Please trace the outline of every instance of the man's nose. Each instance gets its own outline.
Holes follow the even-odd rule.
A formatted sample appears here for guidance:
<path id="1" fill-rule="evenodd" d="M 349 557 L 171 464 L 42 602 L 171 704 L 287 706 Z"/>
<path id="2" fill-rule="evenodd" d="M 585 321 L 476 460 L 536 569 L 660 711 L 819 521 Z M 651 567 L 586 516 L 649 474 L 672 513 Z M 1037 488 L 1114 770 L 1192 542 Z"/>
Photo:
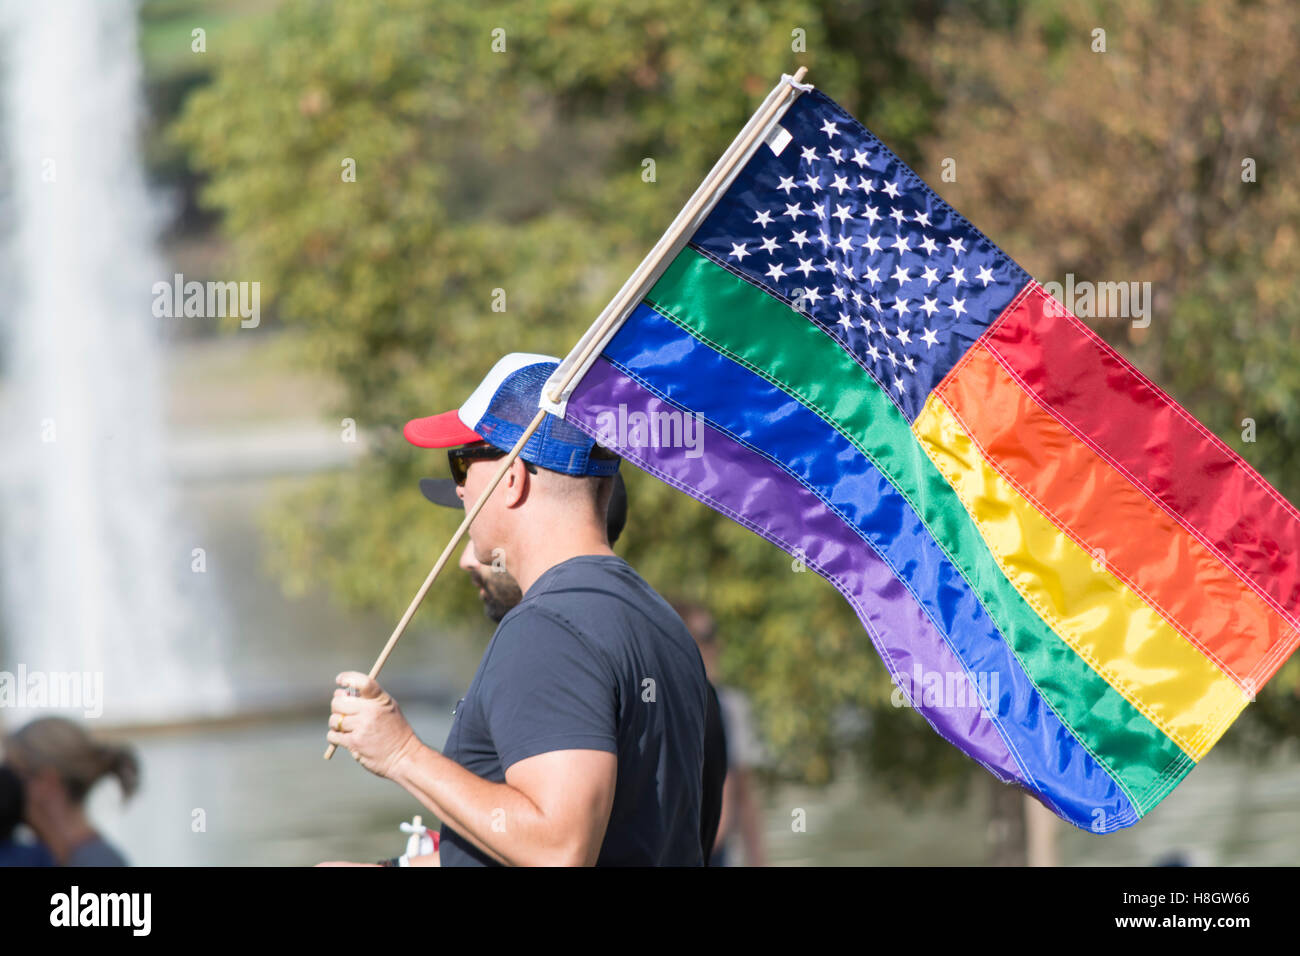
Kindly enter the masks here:
<path id="1" fill-rule="evenodd" d="M 461 554 L 458 564 L 461 569 L 465 571 L 469 571 L 477 567 L 478 562 L 474 557 L 472 551 L 474 545 L 468 540 Z"/>

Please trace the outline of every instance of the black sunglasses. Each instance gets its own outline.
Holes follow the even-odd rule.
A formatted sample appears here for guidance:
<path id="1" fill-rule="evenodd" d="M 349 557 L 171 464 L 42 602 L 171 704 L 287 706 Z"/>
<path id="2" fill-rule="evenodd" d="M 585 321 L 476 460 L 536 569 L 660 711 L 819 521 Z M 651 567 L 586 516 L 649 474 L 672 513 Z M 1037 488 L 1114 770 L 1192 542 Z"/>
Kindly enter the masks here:
<path id="1" fill-rule="evenodd" d="M 457 486 L 463 486 L 466 480 L 469 466 L 474 461 L 499 459 L 508 453 L 488 443 L 484 442 L 451 449 L 448 450 L 448 459 L 451 475 Z M 537 468 L 533 463 L 518 459 L 523 462 L 528 472 L 537 475 Z"/>

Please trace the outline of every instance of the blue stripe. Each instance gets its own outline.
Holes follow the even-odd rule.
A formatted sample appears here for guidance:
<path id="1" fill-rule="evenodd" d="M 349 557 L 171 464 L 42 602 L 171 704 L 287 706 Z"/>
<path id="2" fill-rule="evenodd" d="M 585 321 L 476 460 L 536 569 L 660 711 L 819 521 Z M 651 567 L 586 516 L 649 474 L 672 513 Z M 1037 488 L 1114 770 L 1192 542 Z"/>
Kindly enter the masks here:
<path id="1" fill-rule="evenodd" d="M 921 602 L 922 607 L 972 674 L 997 675 L 996 709 L 1012 747 L 1028 772 L 1076 826 L 1089 828 L 1100 812 L 1108 830 L 1136 821 L 1138 815 L 1118 785 L 1047 706 L 969 585 L 940 549 L 909 505 L 869 460 L 831 426 L 795 398 L 702 343 L 643 302 L 605 349 L 605 355 L 681 406 L 700 413 L 710 423 L 763 452 L 812 489 L 856 528 L 899 573 Z"/>

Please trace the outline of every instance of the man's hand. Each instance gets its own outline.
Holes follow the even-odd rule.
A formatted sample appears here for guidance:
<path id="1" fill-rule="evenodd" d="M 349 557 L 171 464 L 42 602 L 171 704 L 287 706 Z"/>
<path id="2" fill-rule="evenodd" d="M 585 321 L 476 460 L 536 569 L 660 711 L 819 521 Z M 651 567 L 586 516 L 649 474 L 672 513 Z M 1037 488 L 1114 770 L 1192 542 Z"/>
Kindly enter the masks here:
<path id="1" fill-rule="evenodd" d="M 348 750 L 363 767 L 381 777 L 388 777 L 401 759 L 422 746 L 394 699 L 374 680 L 359 672 L 343 672 L 335 678 L 340 687 L 333 693 L 327 738 L 329 742 Z M 348 687 L 357 689 L 358 697 L 348 694 Z"/>

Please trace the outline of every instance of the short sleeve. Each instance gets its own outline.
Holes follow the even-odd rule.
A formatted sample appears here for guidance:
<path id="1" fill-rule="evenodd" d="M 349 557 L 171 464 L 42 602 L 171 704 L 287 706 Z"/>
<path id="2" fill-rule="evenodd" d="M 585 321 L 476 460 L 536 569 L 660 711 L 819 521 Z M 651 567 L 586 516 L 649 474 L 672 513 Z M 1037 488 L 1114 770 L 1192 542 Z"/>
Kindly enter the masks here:
<path id="1" fill-rule="evenodd" d="M 574 628 L 559 617 L 535 608 L 502 622 L 481 678 L 480 705 L 503 770 L 523 759 L 543 753 L 569 749 L 589 749 L 617 753 L 617 686 L 613 674 L 588 641 Z"/>

